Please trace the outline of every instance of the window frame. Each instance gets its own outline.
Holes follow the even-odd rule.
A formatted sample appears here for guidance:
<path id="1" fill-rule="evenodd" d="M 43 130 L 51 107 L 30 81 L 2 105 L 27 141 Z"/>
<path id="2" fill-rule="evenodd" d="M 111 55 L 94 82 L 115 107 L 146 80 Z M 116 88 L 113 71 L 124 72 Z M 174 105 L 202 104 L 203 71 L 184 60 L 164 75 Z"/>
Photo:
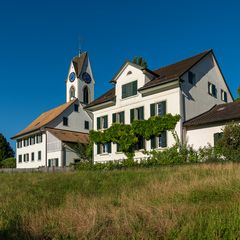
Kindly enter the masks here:
<path id="1" fill-rule="evenodd" d="M 69 126 L 68 117 L 63 117 L 63 121 L 62 119 L 63 122 L 63 126 Z"/>
<path id="2" fill-rule="evenodd" d="M 18 157 L 18 163 L 22 163 L 23 158 L 22 160 L 22 154 L 19 154 Z"/>
<path id="3" fill-rule="evenodd" d="M 125 124 L 125 111 L 120 111 L 122 112 L 113 113 L 112 116 L 112 123 L 115 124 L 113 123 L 121 124 Z"/>
<path id="4" fill-rule="evenodd" d="M 191 71 L 188 71 L 188 83 L 192 85 L 195 85 L 196 81 L 196 74 Z"/>
<path id="5" fill-rule="evenodd" d="M 108 115 L 103 115 L 105 116 L 97 117 L 97 130 L 101 130 L 109 128 L 108 127 Z"/>
<path id="6" fill-rule="evenodd" d="M 138 80 L 133 80 L 135 81 L 132 81 L 128 83 L 122 85 L 121 88 L 122 92 L 121 90 L 121 99 L 125 99 L 130 97 L 135 96 L 138 94 Z"/>
<path id="7" fill-rule="evenodd" d="M 31 154 L 31 161 L 34 161 L 35 159 L 35 155 L 33 151 Z"/>
<path id="8" fill-rule="evenodd" d="M 79 104 L 74 104 L 74 112 L 79 112 Z"/>
<path id="9" fill-rule="evenodd" d="M 85 120 L 84 123 L 84 129 L 89 130 L 89 125 L 90 127 L 89 123 L 90 122 Z"/>
<path id="10" fill-rule="evenodd" d="M 222 89 L 221 90 L 221 100 L 226 103 L 228 102 L 227 93 L 227 92 Z"/>
<path id="11" fill-rule="evenodd" d="M 210 82 L 208 82 L 208 94 L 214 97 L 215 98 L 217 98 L 217 89 L 216 85 Z"/>
<path id="12" fill-rule="evenodd" d="M 38 161 L 41 161 L 42 159 L 42 151 L 38 151 Z"/>

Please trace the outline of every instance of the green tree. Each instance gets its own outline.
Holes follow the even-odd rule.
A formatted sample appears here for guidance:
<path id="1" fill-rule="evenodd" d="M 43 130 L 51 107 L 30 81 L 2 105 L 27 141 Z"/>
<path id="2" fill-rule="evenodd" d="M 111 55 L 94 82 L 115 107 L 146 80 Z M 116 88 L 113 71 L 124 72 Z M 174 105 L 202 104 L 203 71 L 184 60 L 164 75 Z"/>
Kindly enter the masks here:
<path id="1" fill-rule="evenodd" d="M 236 123 L 232 123 L 230 124 L 229 124 L 225 127 L 221 138 L 218 140 L 217 147 L 222 155 L 227 159 L 225 160 L 236 161 L 240 161 L 240 125 Z"/>
<path id="2" fill-rule="evenodd" d="M 0 161 L 2 161 L 8 158 L 14 157 L 14 152 L 9 143 L 3 135 L 3 134 L 0 133 Z"/>
<path id="3" fill-rule="evenodd" d="M 240 85 L 237 90 L 237 96 L 238 94 L 237 99 L 239 102 L 240 100 Z"/>
<path id="4" fill-rule="evenodd" d="M 142 59 L 144 58 L 140 56 L 138 57 L 134 57 L 133 62 L 133 63 L 143 67 L 146 68 L 148 67 L 148 65 L 145 59 Z"/>

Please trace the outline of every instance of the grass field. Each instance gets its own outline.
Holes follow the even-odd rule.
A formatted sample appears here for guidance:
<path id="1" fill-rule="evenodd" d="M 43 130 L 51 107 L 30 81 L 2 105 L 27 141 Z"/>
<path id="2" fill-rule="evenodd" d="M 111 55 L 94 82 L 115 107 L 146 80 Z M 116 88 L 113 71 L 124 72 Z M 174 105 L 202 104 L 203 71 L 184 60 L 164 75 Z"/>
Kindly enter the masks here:
<path id="1" fill-rule="evenodd" d="M 191 165 L 144 169 L 133 169 L 121 171 L 84 171 L 80 172 L 47 174 L 41 173 L 0 174 L 0 239 L 212 239 L 240 239 L 240 164 L 226 163 L 228 164 L 211 164 Z"/>

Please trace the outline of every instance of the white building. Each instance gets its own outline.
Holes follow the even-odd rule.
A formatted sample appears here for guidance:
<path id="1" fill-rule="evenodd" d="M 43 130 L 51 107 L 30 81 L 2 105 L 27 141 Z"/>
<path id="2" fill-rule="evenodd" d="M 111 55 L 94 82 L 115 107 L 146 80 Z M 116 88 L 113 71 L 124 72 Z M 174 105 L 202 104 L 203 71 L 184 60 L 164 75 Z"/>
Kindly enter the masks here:
<path id="1" fill-rule="evenodd" d="M 87 52 L 82 54 L 74 58 L 71 62 L 68 75 L 66 82 L 66 103 L 42 114 L 24 129 L 13 137 L 16 141 L 16 154 L 17 168 L 33 168 L 51 166 L 67 166 L 71 163 L 78 161 L 79 159 L 78 155 L 74 152 L 72 146 L 77 143 L 88 144 L 88 134 L 92 127 L 92 114 L 88 111 L 83 109 L 85 105 L 90 103 L 94 98 L 94 84 L 95 84 Z"/>
<path id="2" fill-rule="evenodd" d="M 192 57 L 156 70 L 152 71 L 127 61 L 113 78 L 111 82 L 115 86 L 110 90 L 89 104 L 85 108 L 93 113 L 93 130 L 103 130 L 110 127 L 115 122 L 130 124 L 135 119 L 147 119 L 155 115 L 163 115 L 166 113 L 179 114 L 181 119 L 176 126 L 176 131 L 182 142 L 188 139 L 189 145 L 203 146 L 212 141 L 213 136 L 209 136 L 202 141 L 202 135 L 205 135 L 205 130 L 197 133 L 190 128 L 184 125 L 189 120 L 204 113 L 214 106 L 220 104 L 232 102 L 233 98 L 212 50 L 209 50 Z M 170 132 L 166 132 L 155 138 L 148 141 L 141 139 L 137 145 L 135 155 L 135 159 L 140 159 L 145 157 L 143 150 L 162 149 L 171 146 L 176 142 Z M 119 152 L 117 144 L 111 143 L 107 144 L 94 144 L 94 162 L 103 162 L 111 160 L 119 160 L 127 157 L 121 152 Z M 215 133 L 213 130 L 210 135 Z"/>

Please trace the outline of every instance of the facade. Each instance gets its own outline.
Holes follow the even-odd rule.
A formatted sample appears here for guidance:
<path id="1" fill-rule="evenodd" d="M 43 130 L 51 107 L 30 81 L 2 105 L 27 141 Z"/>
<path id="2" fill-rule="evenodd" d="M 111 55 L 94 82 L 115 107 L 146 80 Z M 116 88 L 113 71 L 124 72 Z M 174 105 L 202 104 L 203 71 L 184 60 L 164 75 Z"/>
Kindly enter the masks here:
<path id="1" fill-rule="evenodd" d="M 94 81 L 89 60 L 87 53 L 82 53 L 82 54 L 74 58 L 71 62 L 66 82 L 66 103 L 63 104 L 42 114 L 24 129 L 13 137 L 16 141 L 16 154 L 17 168 L 32 168 L 52 166 L 67 166 L 72 163 L 80 160 L 74 149 L 74 144 L 80 143 L 84 144 L 88 144 L 88 134 L 92 127 L 92 114 L 83 108 L 92 101 L 94 97 Z"/>
<path id="2" fill-rule="evenodd" d="M 113 123 L 117 122 L 125 124 L 129 124 L 136 119 L 147 119 L 155 115 L 163 115 L 167 113 L 178 114 L 182 117 L 175 129 L 181 141 L 185 141 L 188 135 L 189 140 L 189 144 L 196 142 L 196 137 L 190 137 L 194 134 L 186 131 L 184 123 L 193 118 L 202 114 L 217 104 L 233 102 L 233 98 L 225 80 L 212 50 L 209 50 L 195 56 L 153 71 L 141 67 L 130 62 L 126 62 L 112 80 L 114 87 L 91 103 L 87 105 L 86 109 L 93 112 L 93 130 L 103 130 L 110 127 Z M 158 149 L 160 150 L 171 146 L 176 142 L 170 132 L 167 132 L 154 139 L 147 141 L 141 138 L 136 146 L 135 159 L 142 159 L 146 157 L 144 150 Z M 113 160 L 120 160 L 126 158 L 124 154 L 120 152 L 117 145 L 113 143 L 106 144 L 94 144 L 94 162 L 103 162 Z"/>

